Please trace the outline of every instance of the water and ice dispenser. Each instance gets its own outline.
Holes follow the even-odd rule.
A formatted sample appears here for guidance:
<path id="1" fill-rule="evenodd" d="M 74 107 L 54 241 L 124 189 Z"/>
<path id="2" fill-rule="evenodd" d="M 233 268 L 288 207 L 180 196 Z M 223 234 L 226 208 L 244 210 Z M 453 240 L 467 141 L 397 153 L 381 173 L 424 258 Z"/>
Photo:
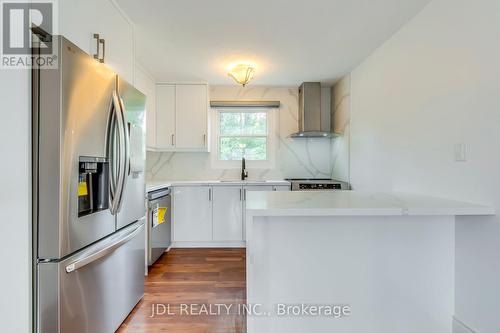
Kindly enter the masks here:
<path id="1" fill-rule="evenodd" d="M 109 204 L 108 190 L 109 184 L 109 174 L 108 161 L 106 158 L 96 157 L 80 157 L 79 162 L 78 197 L 78 215 L 79 217 L 94 213 L 99 211 L 109 209 Z"/>

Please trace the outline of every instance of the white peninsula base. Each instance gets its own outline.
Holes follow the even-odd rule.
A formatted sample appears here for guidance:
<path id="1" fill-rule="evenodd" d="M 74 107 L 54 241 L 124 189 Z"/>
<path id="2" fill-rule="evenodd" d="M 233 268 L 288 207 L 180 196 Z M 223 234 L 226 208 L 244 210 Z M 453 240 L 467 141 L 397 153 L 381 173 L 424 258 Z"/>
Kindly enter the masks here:
<path id="1" fill-rule="evenodd" d="M 249 304 L 262 304 L 262 308 L 268 315 L 249 315 L 247 322 L 247 333 L 351 332 L 390 333 L 436 333 L 451 332 L 454 301 L 454 215 L 475 215 L 494 214 L 491 208 L 450 201 L 403 195 L 370 195 L 353 192 L 317 193 L 293 192 L 282 194 L 256 192 L 249 194 L 247 206 L 247 300 Z M 343 316 L 310 314 L 308 306 L 348 306 L 351 314 Z M 288 314 L 282 309 L 288 305 Z"/>

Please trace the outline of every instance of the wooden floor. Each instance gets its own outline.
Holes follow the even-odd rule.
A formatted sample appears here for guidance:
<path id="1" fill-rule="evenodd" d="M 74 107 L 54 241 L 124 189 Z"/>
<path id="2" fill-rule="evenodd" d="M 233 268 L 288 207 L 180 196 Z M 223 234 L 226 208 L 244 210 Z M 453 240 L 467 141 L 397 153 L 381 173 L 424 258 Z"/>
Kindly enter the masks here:
<path id="1" fill-rule="evenodd" d="M 245 249 L 173 249 L 161 257 L 150 269 L 145 284 L 145 296 L 135 308 L 117 332 L 122 333 L 149 333 L 158 332 L 181 333 L 244 333 L 246 325 L 245 315 L 238 314 L 239 304 L 244 304 L 246 299 L 246 270 Z M 159 311 L 151 318 L 153 306 Z M 171 314 L 160 314 L 169 308 Z M 222 304 L 231 305 L 229 312 Z M 208 310 L 213 314 L 203 312 L 203 305 Z M 220 315 L 216 315 L 218 307 L 223 311 Z"/>

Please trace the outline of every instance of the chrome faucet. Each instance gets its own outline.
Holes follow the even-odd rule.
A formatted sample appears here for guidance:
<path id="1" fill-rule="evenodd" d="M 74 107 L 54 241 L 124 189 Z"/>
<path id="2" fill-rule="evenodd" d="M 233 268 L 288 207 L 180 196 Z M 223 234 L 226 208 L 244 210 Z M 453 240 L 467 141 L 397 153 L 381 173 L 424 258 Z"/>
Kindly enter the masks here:
<path id="1" fill-rule="evenodd" d="M 248 170 L 247 172 L 246 167 L 245 158 L 242 158 L 242 165 L 241 180 L 245 180 L 248 176 Z"/>

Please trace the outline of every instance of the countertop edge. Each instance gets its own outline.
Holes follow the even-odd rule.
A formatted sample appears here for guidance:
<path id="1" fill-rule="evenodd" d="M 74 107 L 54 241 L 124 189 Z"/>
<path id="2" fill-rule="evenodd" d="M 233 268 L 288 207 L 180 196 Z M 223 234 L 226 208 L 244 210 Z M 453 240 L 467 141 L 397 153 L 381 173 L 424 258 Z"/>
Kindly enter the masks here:
<path id="1" fill-rule="evenodd" d="M 246 212 L 248 216 L 255 216 L 266 217 L 264 216 L 274 217 L 285 216 L 283 217 L 306 216 L 404 216 L 401 208 L 383 208 L 379 209 L 369 208 L 311 208 L 307 209 L 301 208 L 294 209 L 284 208 L 277 208 L 275 209 L 247 209 Z"/>
<path id="2" fill-rule="evenodd" d="M 395 192 L 379 193 L 351 191 L 323 192 L 308 193 L 297 191 L 299 192 L 288 192 L 282 197 L 278 197 L 276 193 L 264 193 L 256 192 L 249 194 L 246 213 L 250 216 L 492 216 L 497 213 L 493 206 L 422 195 L 418 195 L 407 193 Z"/>
<path id="3" fill-rule="evenodd" d="M 267 185 L 271 186 L 276 185 L 290 186 L 290 182 L 282 180 L 258 181 L 223 181 L 217 180 L 205 181 L 202 180 L 198 181 L 166 181 L 166 182 L 150 184 L 146 183 L 146 192 L 150 192 L 154 191 L 168 187 L 183 186 L 241 186 L 245 185 L 252 186 L 257 186 L 261 185 L 263 186 Z"/>
<path id="4" fill-rule="evenodd" d="M 393 209 L 389 208 L 385 209 L 359 208 L 346 209 L 342 208 L 306 209 L 302 208 L 296 209 L 247 209 L 247 216 L 272 217 L 277 217 L 282 216 L 286 217 L 323 216 L 323 217 L 330 216 L 334 217 L 335 216 L 490 216 L 495 215 L 495 210 L 490 207 L 480 207 L 476 208 L 461 208 L 451 209 L 447 208 L 441 209 L 412 209 L 408 210 L 402 209 Z"/>

